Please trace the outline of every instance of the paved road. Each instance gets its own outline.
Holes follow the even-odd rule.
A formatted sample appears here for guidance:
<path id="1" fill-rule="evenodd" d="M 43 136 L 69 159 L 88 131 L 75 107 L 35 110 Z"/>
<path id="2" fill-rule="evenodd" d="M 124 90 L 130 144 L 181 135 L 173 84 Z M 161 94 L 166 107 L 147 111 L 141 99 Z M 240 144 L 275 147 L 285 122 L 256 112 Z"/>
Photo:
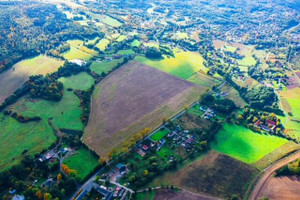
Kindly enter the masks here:
<path id="1" fill-rule="evenodd" d="M 259 196 L 262 191 L 263 191 L 264 187 L 268 182 L 276 170 L 277 170 L 287 164 L 299 158 L 300 158 L 300 151 L 298 151 L 294 153 L 287 157 L 283 158 L 267 168 L 262 171 L 257 177 L 256 184 L 254 189 L 251 194 L 249 199 L 251 200 L 255 200 L 259 199 Z"/>

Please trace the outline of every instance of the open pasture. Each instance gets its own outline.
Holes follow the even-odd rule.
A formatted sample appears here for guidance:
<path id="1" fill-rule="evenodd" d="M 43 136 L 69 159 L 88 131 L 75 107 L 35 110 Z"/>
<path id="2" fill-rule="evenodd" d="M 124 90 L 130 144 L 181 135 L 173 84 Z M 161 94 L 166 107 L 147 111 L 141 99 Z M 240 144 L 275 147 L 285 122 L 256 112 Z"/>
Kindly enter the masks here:
<path id="1" fill-rule="evenodd" d="M 80 107 L 80 101 L 78 97 L 71 91 L 67 91 L 67 88 L 70 88 L 82 90 L 87 89 L 91 87 L 93 83 L 93 79 L 88 75 L 84 73 L 80 73 L 80 74 L 66 78 L 61 78 L 60 80 L 64 85 L 64 94 L 62 98 L 59 102 L 55 102 L 42 99 L 32 99 L 24 97 L 15 104 L 11 106 L 11 109 L 17 112 L 29 117 L 34 116 L 40 116 L 44 120 L 48 120 L 49 118 L 53 118 L 53 123 L 57 128 L 61 128 L 77 130 L 83 130 L 83 125 L 80 118 L 82 111 Z"/>
<path id="2" fill-rule="evenodd" d="M 43 150 L 48 148 L 48 147 L 57 140 L 52 130 L 46 121 L 42 120 L 37 122 L 20 123 L 13 118 L 9 116 L 5 116 L 0 112 L 0 125 L 1 129 L 0 138 L 1 143 L 0 148 L 0 171 L 7 169 L 14 165 L 19 163 L 25 155 L 34 155 L 39 153 Z"/>
<path id="3" fill-rule="evenodd" d="M 137 61 L 151 66 L 180 78 L 186 79 L 193 75 L 196 72 L 204 68 L 203 63 L 204 59 L 202 57 L 199 53 L 191 52 L 177 52 L 179 53 L 175 53 L 175 57 L 173 58 L 174 57 L 167 58 L 169 57 L 164 57 L 164 59 L 158 60 L 151 60 L 144 57 L 138 56 L 134 59 Z"/>
<path id="4" fill-rule="evenodd" d="M 211 77 L 203 73 L 197 72 L 195 73 L 187 79 L 185 79 L 193 83 L 206 87 L 211 87 L 219 82 L 218 80 Z"/>
<path id="5" fill-rule="evenodd" d="M 119 59 L 118 59 L 110 61 L 94 62 L 92 62 L 91 67 L 90 65 L 91 70 L 95 72 L 99 75 L 100 75 L 104 72 L 105 73 L 109 72 L 113 67 L 117 66 L 117 64 L 122 62 L 123 60 L 123 58 Z"/>
<path id="6" fill-rule="evenodd" d="M 93 97 L 93 101 L 89 123 L 86 128 L 83 138 L 84 143 L 97 152 L 99 155 L 104 156 L 111 150 L 115 148 L 120 148 L 121 144 L 129 139 L 134 134 L 147 127 L 153 130 L 161 124 L 163 118 L 169 118 L 183 109 L 184 105 L 188 105 L 198 99 L 202 92 L 204 92 L 204 88 L 201 87 L 167 74 L 156 69 L 137 62 L 132 62 L 114 72 L 97 86 Z"/>
<path id="7" fill-rule="evenodd" d="M 266 135 L 252 132 L 251 130 L 244 127 L 233 124 L 224 124 L 223 128 L 219 131 L 215 137 L 215 141 L 211 144 L 212 148 L 220 152 L 247 163 L 253 163 L 264 157 L 266 155 L 270 153 L 284 144 L 289 142 L 285 139 L 274 136 Z"/>
<path id="8" fill-rule="evenodd" d="M 2 86 L 0 92 L 0 104 L 17 89 L 22 86 L 22 84 L 28 80 L 29 76 L 33 75 L 50 73 L 56 71 L 59 67 L 63 65 L 64 61 L 63 61 L 45 56 L 44 55 L 40 55 L 32 58 L 21 61 L 16 64 L 10 69 L 0 74 L 0 85 Z"/>

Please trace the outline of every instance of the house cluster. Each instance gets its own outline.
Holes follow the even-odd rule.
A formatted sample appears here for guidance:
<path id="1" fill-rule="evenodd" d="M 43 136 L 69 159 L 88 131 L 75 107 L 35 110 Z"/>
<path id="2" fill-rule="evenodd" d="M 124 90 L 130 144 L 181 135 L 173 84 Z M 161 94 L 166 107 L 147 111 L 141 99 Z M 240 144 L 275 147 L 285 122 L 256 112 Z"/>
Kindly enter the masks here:
<path id="1" fill-rule="evenodd" d="M 122 164 L 123 163 L 118 163 L 114 169 L 110 171 L 110 173 L 108 175 L 111 181 L 117 181 L 128 172 L 126 165 Z M 107 175 L 106 176 L 107 178 Z"/>
<path id="2" fill-rule="evenodd" d="M 151 138 L 146 138 L 146 139 L 142 141 L 143 142 L 137 144 L 135 147 L 135 151 L 140 155 L 143 157 L 152 149 L 156 148 L 160 148 L 159 149 L 164 145 L 165 141 L 161 141 L 155 142 L 150 139 Z"/>
<path id="3" fill-rule="evenodd" d="M 200 107 L 199 109 L 204 112 L 206 112 L 201 116 L 205 119 L 210 119 L 216 117 L 216 112 L 212 109 L 205 106 L 200 106 Z"/>
<path id="4" fill-rule="evenodd" d="M 254 123 L 255 126 L 260 129 L 266 132 L 270 132 L 271 131 L 273 133 L 277 132 L 276 131 L 277 125 L 276 127 L 276 122 L 271 120 L 268 120 L 268 118 L 265 122 L 264 124 L 263 122 L 259 120 Z"/>
<path id="5" fill-rule="evenodd" d="M 174 143 L 183 147 L 187 149 L 189 149 L 193 143 L 194 143 L 196 139 L 195 136 L 191 135 L 189 130 L 181 130 L 181 129 L 180 125 L 178 125 L 175 130 L 168 134 L 167 137 L 173 141 L 173 143 Z"/>

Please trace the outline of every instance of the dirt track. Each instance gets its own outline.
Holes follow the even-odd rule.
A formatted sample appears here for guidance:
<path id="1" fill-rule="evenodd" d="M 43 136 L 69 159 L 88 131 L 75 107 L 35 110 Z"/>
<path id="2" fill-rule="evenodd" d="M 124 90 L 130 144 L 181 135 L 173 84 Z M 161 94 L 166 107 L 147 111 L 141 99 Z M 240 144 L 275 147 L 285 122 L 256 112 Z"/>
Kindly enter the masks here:
<path id="1" fill-rule="evenodd" d="M 274 181 L 273 179 L 272 181 L 273 176 L 272 176 L 276 170 L 300 157 L 300 151 L 297 151 L 297 152 L 289 156 L 284 158 L 277 162 L 273 165 L 265 169 L 264 172 L 263 177 L 259 180 L 251 194 L 250 199 L 251 200 L 256 200 L 265 197 L 267 190 L 270 186 L 269 187 L 270 183 L 272 185 Z M 276 190 L 276 193 L 279 193 L 280 196 L 281 191 Z M 294 198 L 290 196 L 290 198 L 284 198 L 287 199 L 292 199 Z M 279 198 L 273 197 L 272 199 L 281 199 Z M 299 199 L 300 198 L 298 195 L 298 198 L 294 197 L 297 199 Z M 294 193 L 295 195 L 297 194 L 295 193 Z"/>

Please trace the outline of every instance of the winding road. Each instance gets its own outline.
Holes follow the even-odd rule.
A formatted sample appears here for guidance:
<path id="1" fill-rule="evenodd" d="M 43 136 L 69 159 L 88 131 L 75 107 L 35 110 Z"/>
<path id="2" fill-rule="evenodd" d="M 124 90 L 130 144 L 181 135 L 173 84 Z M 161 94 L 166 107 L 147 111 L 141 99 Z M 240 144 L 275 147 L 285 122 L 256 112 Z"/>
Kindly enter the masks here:
<path id="1" fill-rule="evenodd" d="M 294 153 L 288 156 L 283 158 L 276 162 L 272 165 L 262 171 L 257 177 L 255 183 L 254 181 L 255 187 L 251 194 L 249 199 L 251 200 L 255 200 L 259 199 L 259 196 L 264 189 L 265 186 L 270 180 L 275 171 L 279 169 L 285 165 L 299 158 L 300 158 L 300 150 L 299 150 Z"/>

